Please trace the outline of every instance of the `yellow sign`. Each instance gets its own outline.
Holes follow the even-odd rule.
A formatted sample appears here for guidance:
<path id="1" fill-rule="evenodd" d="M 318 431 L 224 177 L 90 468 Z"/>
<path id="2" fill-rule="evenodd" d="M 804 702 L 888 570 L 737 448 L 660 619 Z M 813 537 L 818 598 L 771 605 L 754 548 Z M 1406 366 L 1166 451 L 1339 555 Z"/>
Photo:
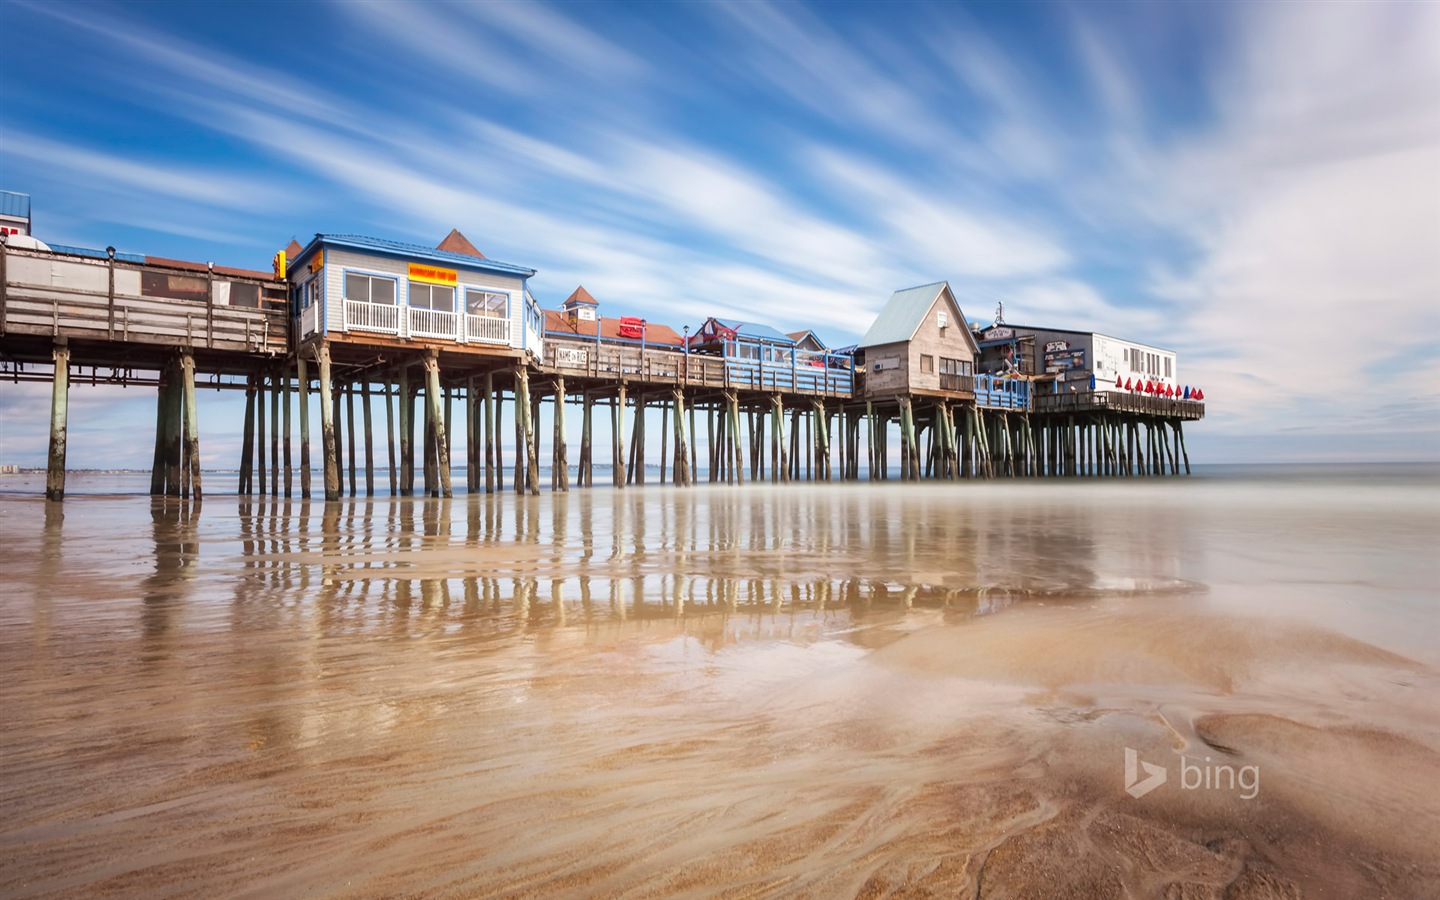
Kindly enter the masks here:
<path id="1" fill-rule="evenodd" d="M 455 287 L 458 280 L 457 270 L 453 270 L 411 263 L 408 267 L 408 276 L 410 280 L 420 282 Z"/>
<path id="2" fill-rule="evenodd" d="M 284 280 L 286 277 L 286 254 L 285 250 L 280 250 L 274 257 L 272 263 L 274 276 L 275 280 Z"/>
<path id="3" fill-rule="evenodd" d="M 316 272 L 324 266 L 324 255 L 323 250 L 319 250 L 316 254 L 310 261 L 309 270 L 312 273 Z"/>

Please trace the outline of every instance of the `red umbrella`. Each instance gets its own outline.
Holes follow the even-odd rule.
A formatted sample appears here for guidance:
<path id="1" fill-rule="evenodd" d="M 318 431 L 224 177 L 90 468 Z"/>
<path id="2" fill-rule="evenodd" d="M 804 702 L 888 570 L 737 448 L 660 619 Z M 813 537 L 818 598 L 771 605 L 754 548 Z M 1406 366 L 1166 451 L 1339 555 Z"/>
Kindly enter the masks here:
<path id="1" fill-rule="evenodd" d="M 1204 400 L 1204 395 L 1202 390 L 1197 387 L 1193 393 L 1193 397 L 1198 400 Z"/>
<path id="2" fill-rule="evenodd" d="M 1116 387 L 1118 389 L 1124 389 L 1125 386 L 1119 376 L 1117 376 Z"/>
<path id="3" fill-rule="evenodd" d="M 1131 379 L 1126 379 L 1123 388 L 1126 390 L 1132 390 L 1132 383 Z"/>
<path id="4" fill-rule="evenodd" d="M 1167 398 L 1174 398 L 1175 394 L 1173 386 L 1167 385 L 1165 390 L 1165 394 Z"/>

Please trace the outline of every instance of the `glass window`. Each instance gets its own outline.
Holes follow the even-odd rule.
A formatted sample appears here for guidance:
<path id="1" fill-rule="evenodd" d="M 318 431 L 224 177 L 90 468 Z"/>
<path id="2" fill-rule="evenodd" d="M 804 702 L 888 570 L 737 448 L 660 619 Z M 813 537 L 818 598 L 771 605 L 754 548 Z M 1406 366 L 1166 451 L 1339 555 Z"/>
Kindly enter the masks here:
<path id="1" fill-rule="evenodd" d="M 253 308 L 260 308 L 260 286 L 256 284 L 235 283 L 231 282 L 230 287 L 229 305 L 233 306 Z"/>
<path id="2" fill-rule="evenodd" d="M 467 312 L 472 315 L 500 318 L 509 318 L 509 298 L 507 294 L 489 291 L 472 289 L 466 289 L 465 296 Z"/>
<path id="3" fill-rule="evenodd" d="M 358 302 L 393 305 L 395 301 L 396 282 L 392 279 L 347 272 L 345 276 L 345 299 Z"/>
<path id="4" fill-rule="evenodd" d="M 920 369 L 921 373 L 934 373 L 934 356 L 921 354 L 920 359 Z"/>
<path id="5" fill-rule="evenodd" d="M 940 370 L 941 374 L 954 375 L 966 375 L 971 374 L 972 363 L 969 360 L 965 361 L 941 357 L 940 362 Z"/>
<path id="6" fill-rule="evenodd" d="M 410 307 L 425 308 L 437 311 L 454 312 L 454 288 L 447 286 L 428 284 L 411 281 L 409 285 Z"/>

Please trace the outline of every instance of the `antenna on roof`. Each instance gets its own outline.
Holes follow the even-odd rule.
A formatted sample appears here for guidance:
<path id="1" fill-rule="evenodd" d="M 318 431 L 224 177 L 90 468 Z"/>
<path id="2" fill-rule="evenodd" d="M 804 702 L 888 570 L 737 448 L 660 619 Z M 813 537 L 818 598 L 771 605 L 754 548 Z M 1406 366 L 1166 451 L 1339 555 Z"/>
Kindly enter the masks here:
<path id="1" fill-rule="evenodd" d="M 997 307 L 993 324 L 996 325 L 1000 325 L 1004 323 L 1003 314 L 1003 301 L 1000 301 L 997 305 Z"/>

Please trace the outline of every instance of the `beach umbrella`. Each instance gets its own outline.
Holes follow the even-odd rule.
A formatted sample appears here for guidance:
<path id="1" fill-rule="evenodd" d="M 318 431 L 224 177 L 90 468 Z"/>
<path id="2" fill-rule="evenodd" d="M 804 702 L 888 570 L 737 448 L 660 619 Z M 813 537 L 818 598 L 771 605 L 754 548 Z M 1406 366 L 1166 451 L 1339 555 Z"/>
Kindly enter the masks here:
<path id="1" fill-rule="evenodd" d="M 1126 379 L 1122 387 L 1126 390 L 1132 390 L 1132 379 Z M 1117 381 L 1118 384 L 1118 378 Z"/>
<path id="2" fill-rule="evenodd" d="M 1117 375 L 1116 385 L 1115 385 L 1117 389 L 1124 389 L 1125 386 L 1121 378 Z"/>

